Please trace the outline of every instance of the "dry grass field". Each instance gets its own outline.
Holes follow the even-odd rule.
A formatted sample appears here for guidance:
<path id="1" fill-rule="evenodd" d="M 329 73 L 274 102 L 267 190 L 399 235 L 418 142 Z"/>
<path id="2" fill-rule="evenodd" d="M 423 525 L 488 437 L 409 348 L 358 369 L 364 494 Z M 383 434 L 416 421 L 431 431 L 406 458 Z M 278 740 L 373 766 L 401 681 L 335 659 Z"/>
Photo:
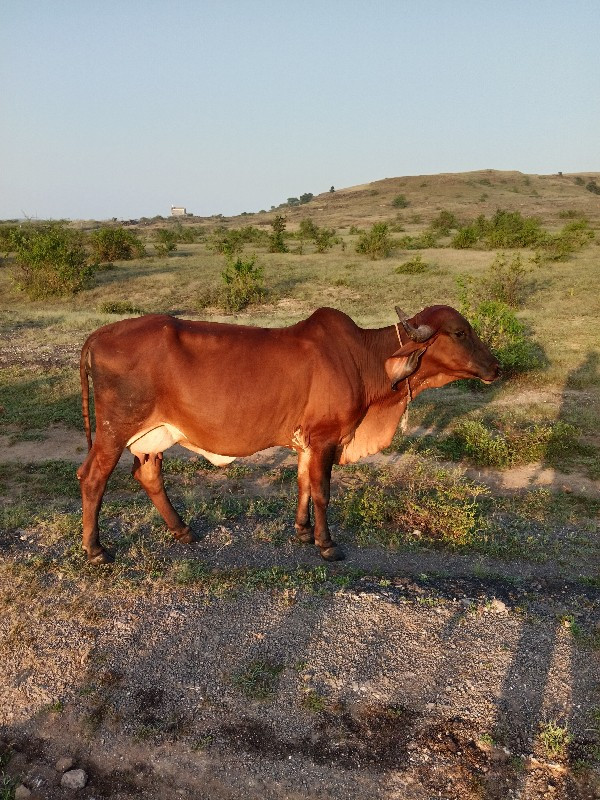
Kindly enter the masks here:
<path id="1" fill-rule="evenodd" d="M 392 178 L 316 196 L 306 204 L 236 217 L 141 220 L 128 227 L 146 243 L 147 257 L 102 265 L 90 287 L 70 296 L 29 300 L 13 283 L 15 256 L 9 252 L 0 265 L 0 761 L 0 800 L 11 798 L 20 784 L 45 800 L 72 797 L 54 764 L 64 756 L 88 773 L 84 798 L 454 798 L 591 798 L 600 796 L 600 279 L 600 195 L 585 187 L 600 175 L 534 175 L 486 170 L 472 173 Z M 293 540 L 294 453 L 274 448 L 220 470 L 175 448 L 165 456 L 168 489 L 199 538 L 191 547 L 174 544 L 123 460 L 109 482 L 100 524 L 117 560 L 111 568 L 89 567 L 80 548 L 80 506 L 75 470 L 86 454 L 80 410 L 78 360 L 82 341 L 98 326 L 142 311 L 274 327 L 294 323 L 324 304 L 341 309 L 367 328 L 394 323 L 396 303 L 411 313 L 437 302 L 477 309 L 481 292 L 500 292 L 494 281 L 512 267 L 520 299 L 512 311 L 522 336 L 519 364 L 490 388 L 459 384 L 423 393 L 411 406 L 408 429 L 384 452 L 352 467 L 334 469 L 331 515 L 336 539 L 343 543 L 349 559 L 331 566 Z M 547 246 L 454 248 L 457 231 L 500 210 L 538 219 L 548 241 L 581 220 L 585 237 L 556 260 Z M 253 227 L 238 256 L 262 267 L 265 291 L 260 300 L 232 313 L 221 305 L 225 256 L 215 251 L 216 237 Z M 382 222 L 394 241 L 389 257 L 373 259 L 356 249 L 362 233 Z M 335 231 L 335 241 L 326 253 L 298 234 L 304 219 Z M 268 252 L 273 219 L 286 217 L 288 252 Z M 168 255 L 157 252 L 153 239 L 160 228 L 178 230 L 178 248 Z M 431 236 L 442 211 L 454 217 L 453 228 Z M 101 222 L 71 222 L 88 237 Z"/>

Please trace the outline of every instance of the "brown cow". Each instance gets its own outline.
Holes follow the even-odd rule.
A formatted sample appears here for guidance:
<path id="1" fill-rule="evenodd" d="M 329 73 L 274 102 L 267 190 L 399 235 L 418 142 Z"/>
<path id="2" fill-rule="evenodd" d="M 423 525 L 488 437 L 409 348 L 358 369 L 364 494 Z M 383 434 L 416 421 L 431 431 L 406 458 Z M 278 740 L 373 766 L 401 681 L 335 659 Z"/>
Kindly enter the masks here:
<path id="1" fill-rule="evenodd" d="M 92 333 L 83 346 L 81 357 L 82 404 L 89 454 L 78 471 L 83 501 L 83 546 L 91 562 L 104 564 L 112 559 L 99 541 L 98 516 L 106 483 L 126 446 L 134 456 L 133 475 L 142 485 L 176 539 L 186 543 L 193 541 L 191 532 L 174 509 L 165 492 L 161 470 L 163 451 L 177 442 L 220 465 L 275 445 L 292 448 L 298 453 L 298 502 L 295 523 L 296 535 L 302 542 L 315 542 L 325 560 L 340 560 L 345 554 L 331 538 L 326 517 L 332 465 L 351 463 L 389 445 L 409 401 L 426 388 L 441 386 L 460 378 L 477 378 L 490 383 L 499 376 L 499 364 L 463 317 L 449 306 L 430 306 L 410 319 L 397 307 L 400 323 L 381 329 L 361 329 L 344 312 L 322 307 L 305 320 L 287 328 L 272 329 L 175 319 L 169 316 L 151 315 L 107 325 Z M 89 417 L 89 375 L 94 382 L 96 433 L 93 445 Z M 310 499 L 314 509 L 314 528 L 310 519 Z"/>

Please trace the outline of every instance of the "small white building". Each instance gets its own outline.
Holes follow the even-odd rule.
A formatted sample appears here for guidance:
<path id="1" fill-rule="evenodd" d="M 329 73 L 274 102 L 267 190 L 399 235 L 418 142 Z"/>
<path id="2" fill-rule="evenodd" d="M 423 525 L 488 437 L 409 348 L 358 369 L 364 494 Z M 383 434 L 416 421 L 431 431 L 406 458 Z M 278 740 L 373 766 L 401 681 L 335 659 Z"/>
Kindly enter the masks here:
<path id="1" fill-rule="evenodd" d="M 187 215 L 187 211 L 185 207 L 181 207 L 171 206 L 171 215 L 174 216 L 185 216 Z"/>

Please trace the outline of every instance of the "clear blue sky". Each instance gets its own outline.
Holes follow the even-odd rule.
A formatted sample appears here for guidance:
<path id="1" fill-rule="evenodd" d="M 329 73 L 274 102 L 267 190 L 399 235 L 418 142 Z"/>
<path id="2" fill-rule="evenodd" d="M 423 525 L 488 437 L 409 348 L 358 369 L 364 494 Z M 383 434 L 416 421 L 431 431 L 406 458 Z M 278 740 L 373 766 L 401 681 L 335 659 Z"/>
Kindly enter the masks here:
<path id="1" fill-rule="evenodd" d="M 600 170 L 600 2 L 594 0 L 384 0 L 371 2 L 259 0 L 3 0 L 0 19 L 0 219 L 27 216 L 62 218 L 130 218 L 169 213 L 171 203 L 200 215 L 269 209 L 290 197 L 394 176 L 492 168 L 537 173 Z"/>

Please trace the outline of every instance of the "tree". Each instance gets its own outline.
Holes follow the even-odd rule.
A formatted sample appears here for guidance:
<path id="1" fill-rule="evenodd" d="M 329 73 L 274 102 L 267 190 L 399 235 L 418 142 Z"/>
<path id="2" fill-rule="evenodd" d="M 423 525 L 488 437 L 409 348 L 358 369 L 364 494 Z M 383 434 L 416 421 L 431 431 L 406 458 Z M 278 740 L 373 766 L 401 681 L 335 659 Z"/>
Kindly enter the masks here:
<path id="1" fill-rule="evenodd" d="M 284 215 L 276 215 L 272 223 L 271 224 L 273 232 L 269 237 L 269 252 L 279 252 L 281 253 L 288 252 L 288 248 L 285 242 L 285 237 L 286 221 Z"/>

